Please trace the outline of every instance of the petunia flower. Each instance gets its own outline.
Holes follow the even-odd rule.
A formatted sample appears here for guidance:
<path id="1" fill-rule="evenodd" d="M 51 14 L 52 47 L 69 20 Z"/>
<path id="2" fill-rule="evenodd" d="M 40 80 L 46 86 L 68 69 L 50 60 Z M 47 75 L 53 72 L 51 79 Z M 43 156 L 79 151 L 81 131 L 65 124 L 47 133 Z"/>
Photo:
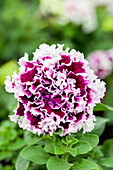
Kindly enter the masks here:
<path id="1" fill-rule="evenodd" d="M 95 74 L 100 78 L 104 79 L 105 78 L 109 75 L 111 74 L 113 63 L 113 51 L 112 49 L 107 51 L 102 50 L 98 50 L 93 52 L 89 55 L 88 59 L 91 69 L 93 69 Z"/>
<path id="2" fill-rule="evenodd" d="M 59 129 L 63 129 L 62 130 L 61 136 L 72 133 L 75 133 L 83 128 L 83 133 L 91 131 L 94 127 L 94 123 L 96 119 L 93 113 L 93 108 L 96 104 L 101 102 L 105 92 L 105 83 L 99 79 L 97 77 L 90 68 L 88 62 L 81 53 L 73 49 L 70 52 L 68 47 L 66 50 L 63 50 L 63 45 L 52 45 L 42 44 L 33 54 L 33 58 L 30 62 L 27 53 L 19 60 L 20 69 L 19 70 L 19 74 L 14 73 L 11 79 L 8 75 L 5 82 L 6 90 L 7 91 L 14 94 L 15 97 L 18 101 L 18 108 L 14 110 L 15 114 L 10 116 L 10 119 L 16 123 L 17 122 L 21 128 L 26 129 L 33 133 L 37 133 L 38 135 L 47 133 L 51 135 Z"/>
<path id="3" fill-rule="evenodd" d="M 96 11 L 94 5 L 91 1 L 91 0 L 63 0 L 62 3 L 62 4 L 64 8 L 64 12 L 63 16 L 65 19 L 66 20 L 79 25 L 82 25 L 82 28 L 85 33 L 89 33 L 93 31 L 97 28 L 98 24 L 96 13 Z"/>

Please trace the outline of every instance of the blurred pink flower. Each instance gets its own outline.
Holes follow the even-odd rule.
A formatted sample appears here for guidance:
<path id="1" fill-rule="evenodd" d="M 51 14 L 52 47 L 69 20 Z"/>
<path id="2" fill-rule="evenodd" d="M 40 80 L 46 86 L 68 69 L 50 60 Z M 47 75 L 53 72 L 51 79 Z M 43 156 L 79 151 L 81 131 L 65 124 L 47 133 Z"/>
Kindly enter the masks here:
<path id="1" fill-rule="evenodd" d="M 102 79 L 107 77 L 107 76 L 111 74 L 113 61 L 113 49 L 112 51 L 108 50 L 109 51 L 100 50 L 98 50 L 93 52 L 89 55 L 88 59 L 91 69 L 93 69 L 95 74 L 100 78 L 102 78 Z"/>

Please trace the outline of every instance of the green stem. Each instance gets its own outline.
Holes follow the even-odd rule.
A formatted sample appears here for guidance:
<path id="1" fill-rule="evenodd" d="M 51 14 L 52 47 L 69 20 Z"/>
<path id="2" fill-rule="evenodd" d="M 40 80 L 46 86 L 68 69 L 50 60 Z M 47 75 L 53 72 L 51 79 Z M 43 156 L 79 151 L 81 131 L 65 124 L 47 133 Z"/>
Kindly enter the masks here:
<path id="1" fill-rule="evenodd" d="M 62 155 L 61 159 L 66 161 L 67 163 L 68 161 L 69 154 L 67 153 L 63 155 Z"/>

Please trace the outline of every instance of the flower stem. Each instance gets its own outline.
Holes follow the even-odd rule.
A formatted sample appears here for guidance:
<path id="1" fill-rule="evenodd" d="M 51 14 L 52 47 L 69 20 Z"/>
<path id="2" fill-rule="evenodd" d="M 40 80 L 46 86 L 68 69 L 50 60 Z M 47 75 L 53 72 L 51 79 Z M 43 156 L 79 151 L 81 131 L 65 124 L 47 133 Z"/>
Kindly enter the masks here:
<path id="1" fill-rule="evenodd" d="M 69 154 L 67 153 L 63 155 L 62 156 L 61 158 L 65 161 L 68 162 L 68 160 Z"/>

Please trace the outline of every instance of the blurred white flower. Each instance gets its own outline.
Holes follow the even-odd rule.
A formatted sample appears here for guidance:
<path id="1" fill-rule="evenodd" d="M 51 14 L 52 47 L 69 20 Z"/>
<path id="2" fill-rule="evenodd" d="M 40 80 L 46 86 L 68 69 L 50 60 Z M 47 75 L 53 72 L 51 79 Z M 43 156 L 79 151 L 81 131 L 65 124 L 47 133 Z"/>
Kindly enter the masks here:
<path id="1" fill-rule="evenodd" d="M 62 3 L 64 8 L 64 12 L 63 17 L 65 17 L 65 18 L 68 22 L 70 21 L 80 25 L 82 25 L 83 31 L 88 33 L 96 29 L 97 25 L 96 11 L 95 10 L 94 6 L 92 2 L 88 0 L 63 0 Z"/>

